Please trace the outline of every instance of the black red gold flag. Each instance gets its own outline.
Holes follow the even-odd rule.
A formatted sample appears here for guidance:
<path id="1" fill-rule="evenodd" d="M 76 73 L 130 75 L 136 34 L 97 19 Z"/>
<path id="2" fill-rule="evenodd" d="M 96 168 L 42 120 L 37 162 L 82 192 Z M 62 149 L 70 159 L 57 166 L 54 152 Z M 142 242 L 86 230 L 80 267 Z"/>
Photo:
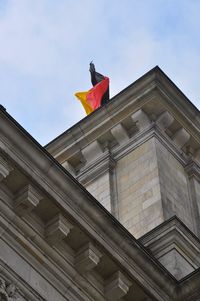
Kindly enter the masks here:
<path id="1" fill-rule="evenodd" d="M 91 61 L 90 66 L 91 80 L 93 87 L 93 88 L 87 91 L 83 92 L 77 92 L 75 95 L 81 102 L 85 110 L 87 115 L 89 114 L 101 106 L 108 102 L 109 98 L 109 78 L 100 74 L 100 73 L 96 72 L 94 64 Z"/>

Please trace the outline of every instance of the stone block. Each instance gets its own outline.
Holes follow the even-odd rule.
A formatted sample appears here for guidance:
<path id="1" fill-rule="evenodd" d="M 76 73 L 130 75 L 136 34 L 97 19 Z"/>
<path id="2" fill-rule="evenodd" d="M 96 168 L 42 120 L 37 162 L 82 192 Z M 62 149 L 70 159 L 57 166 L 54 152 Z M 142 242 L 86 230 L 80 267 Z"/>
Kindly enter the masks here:
<path id="1" fill-rule="evenodd" d="M 105 294 L 108 301 L 118 301 L 122 298 L 127 294 L 132 283 L 130 281 L 126 276 L 119 271 L 118 270 L 109 280 L 108 278 L 107 283 L 105 287 Z"/>
<path id="2" fill-rule="evenodd" d="M 111 129 L 111 132 L 114 137 L 120 145 L 124 143 L 129 140 L 129 137 L 127 132 L 123 126 L 123 125 L 119 123 L 119 124 L 116 125 L 116 126 Z"/>
<path id="3" fill-rule="evenodd" d="M 77 252 L 75 260 L 75 265 L 77 270 L 81 273 L 86 273 L 90 271 L 95 267 L 97 266 L 102 256 L 101 252 L 91 243 L 87 243 Z"/>
<path id="4" fill-rule="evenodd" d="M 89 163 L 94 160 L 96 159 L 103 154 L 103 152 L 102 148 L 97 140 L 95 140 L 86 147 L 83 150 L 82 148 L 82 153 L 84 157 L 87 162 L 88 163 Z"/>
<path id="5" fill-rule="evenodd" d="M 151 122 L 149 118 L 145 112 L 141 109 L 135 112 L 135 113 L 131 115 L 132 120 L 136 123 L 136 125 L 139 130 L 143 130 L 150 125 Z"/>
<path id="6" fill-rule="evenodd" d="M 24 215 L 28 214 L 35 208 L 36 208 L 39 203 L 43 198 L 43 197 L 37 189 L 30 184 L 28 184 L 19 191 L 16 195 L 14 201 L 14 207 L 16 212 L 20 215 Z"/>
<path id="7" fill-rule="evenodd" d="M 62 166 L 73 175 L 77 174 L 76 173 L 75 170 L 71 164 L 67 161 L 66 161 L 62 163 Z"/>
<path id="8" fill-rule="evenodd" d="M 178 130 L 175 134 L 173 138 L 173 140 L 177 145 L 180 148 L 182 148 L 190 138 L 190 134 L 183 128 L 182 128 Z"/>
<path id="9" fill-rule="evenodd" d="M 160 128 L 163 130 L 165 130 L 173 123 L 174 119 L 173 116 L 168 112 L 166 111 L 164 112 L 157 118 L 156 123 L 159 127 Z"/>
<path id="10" fill-rule="evenodd" d="M 0 156 L 0 181 L 1 181 L 8 176 L 13 169 L 7 161 L 5 160 Z"/>
<path id="11" fill-rule="evenodd" d="M 47 223 L 45 231 L 45 235 L 47 240 L 49 244 L 54 245 L 58 244 L 60 241 L 67 237 L 73 226 L 63 215 L 59 213 Z"/>

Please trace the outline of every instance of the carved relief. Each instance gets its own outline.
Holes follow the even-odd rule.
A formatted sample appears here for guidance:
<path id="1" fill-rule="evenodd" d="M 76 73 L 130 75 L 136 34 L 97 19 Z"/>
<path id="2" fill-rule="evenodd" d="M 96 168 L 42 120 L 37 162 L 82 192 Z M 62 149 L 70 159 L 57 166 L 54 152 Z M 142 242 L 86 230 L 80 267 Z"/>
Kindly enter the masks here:
<path id="1" fill-rule="evenodd" d="M 16 287 L 14 283 L 8 283 L 4 280 L 1 277 L 0 280 L 0 301 L 26 301 L 19 293 L 19 291 L 17 287 Z"/>

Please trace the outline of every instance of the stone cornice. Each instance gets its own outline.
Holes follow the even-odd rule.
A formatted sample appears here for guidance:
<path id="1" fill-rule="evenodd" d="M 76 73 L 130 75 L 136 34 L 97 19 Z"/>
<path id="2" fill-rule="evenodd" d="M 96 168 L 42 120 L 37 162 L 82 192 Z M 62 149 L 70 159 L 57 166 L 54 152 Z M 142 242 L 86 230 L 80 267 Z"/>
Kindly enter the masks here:
<path id="1" fill-rule="evenodd" d="M 89 184 L 90 181 L 93 181 L 102 174 L 103 174 L 108 171 L 112 171 L 112 170 L 116 163 L 109 151 L 107 150 L 91 164 L 86 165 L 86 167 L 78 173 L 78 176 L 76 177 L 80 183 L 85 184 Z"/>
<path id="2" fill-rule="evenodd" d="M 186 164 L 185 170 L 187 173 L 189 177 L 189 178 L 194 177 L 199 181 L 200 181 L 200 168 L 199 164 L 192 160 L 190 160 L 187 165 Z"/>
<path id="3" fill-rule="evenodd" d="M 149 293 L 156 300 L 168 301 L 177 300 L 177 287 L 182 287 L 179 291 L 180 300 L 186 300 L 187 296 L 194 291 L 199 291 L 199 271 L 195 273 L 195 281 L 191 284 L 191 280 L 185 280 L 185 286 L 181 281 L 181 286 L 161 266 L 131 234 L 123 228 L 119 222 L 111 215 L 53 158 L 37 143 L 7 114 L 3 111 L 0 111 L 0 119 L 1 123 L 0 132 L 0 147 L 4 155 L 20 169 L 27 177 L 32 182 L 37 185 L 42 192 L 50 197 L 61 209 L 63 214 L 67 214 L 92 238 L 96 241 L 110 258 L 115 261 L 130 278 L 138 283 L 143 287 L 144 291 Z M 35 232 L 31 232 L 31 237 L 24 231 L 31 231 L 24 221 L 16 216 L 16 219 L 13 219 L 13 223 L 27 238 L 34 237 L 34 243 L 38 249 L 42 249 L 42 238 L 38 235 L 34 236 Z M 45 247 L 49 254 L 53 248 Z M 50 257 L 52 260 L 53 256 L 51 253 Z M 78 284 L 78 278 L 75 278 Z"/>
<path id="4" fill-rule="evenodd" d="M 184 165 L 186 164 L 188 159 L 186 155 L 184 155 L 183 151 L 179 149 L 173 141 L 167 136 L 165 132 L 161 131 L 158 126 L 154 123 L 153 123 L 143 131 L 138 133 L 138 134 L 131 138 L 130 139 L 127 143 L 121 146 L 117 147 L 112 151 L 113 155 L 113 156 L 116 161 L 125 156 L 130 152 L 139 146 L 153 137 L 155 137 L 168 149 L 170 153 L 172 153 L 181 164 Z"/>
<path id="5" fill-rule="evenodd" d="M 82 120 L 67 131 L 48 144 L 46 147 L 61 163 L 64 158 L 69 157 L 78 150 L 84 148 L 88 142 L 90 143 L 107 130 L 112 129 L 115 125 L 152 101 L 157 101 L 159 105 L 163 105 L 168 112 L 178 121 L 197 142 L 200 146 L 200 137 L 199 133 L 200 129 L 200 115 L 197 109 L 160 69 L 156 67 L 146 74 L 141 78 L 114 97 L 109 103 Z"/>
<path id="6" fill-rule="evenodd" d="M 173 300 L 174 296 L 174 291 L 176 283 L 166 272 L 164 273 L 159 263 L 151 257 L 148 253 L 116 219 L 111 215 L 67 172 L 50 156 L 37 144 L 28 137 L 11 119 L 7 114 L 1 112 L 0 116 L 1 122 L 0 135 L 0 145 L 5 154 L 18 165 L 21 170 L 36 183 L 41 190 L 51 196 L 63 211 L 68 213 L 74 220 L 78 221 L 79 225 L 92 237 L 94 237 L 101 246 L 113 259 L 120 264 L 129 276 L 141 283 L 145 290 L 147 291 L 158 300 Z"/>
<path id="7" fill-rule="evenodd" d="M 83 185 L 87 184 L 94 179 L 107 171 L 112 171 L 112 170 L 116 164 L 116 162 L 153 137 L 157 139 L 161 143 L 162 143 L 169 152 L 181 163 L 183 167 L 187 166 L 189 158 L 176 144 L 169 136 L 156 125 L 156 123 L 152 123 L 142 131 L 136 134 L 121 145 L 117 145 L 110 150 L 106 149 L 103 153 L 90 163 L 83 166 L 81 170 L 77 173 L 76 177 Z"/>
<path id="8" fill-rule="evenodd" d="M 171 246 L 179 248 L 184 251 L 188 258 L 195 267 L 197 269 L 200 265 L 200 256 L 199 258 L 200 250 L 200 242 L 198 238 L 182 223 L 178 217 L 174 216 L 161 224 L 154 229 L 149 232 L 139 239 L 144 245 L 150 249 L 153 254 L 157 257 L 163 252 L 171 245 Z"/>

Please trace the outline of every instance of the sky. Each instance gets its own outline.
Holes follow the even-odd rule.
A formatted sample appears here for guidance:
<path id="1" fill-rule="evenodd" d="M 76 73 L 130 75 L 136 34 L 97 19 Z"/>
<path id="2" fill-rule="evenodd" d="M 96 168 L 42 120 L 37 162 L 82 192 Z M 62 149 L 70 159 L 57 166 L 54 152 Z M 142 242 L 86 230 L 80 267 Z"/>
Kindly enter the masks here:
<path id="1" fill-rule="evenodd" d="M 200 84 L 199 80 L 200 68 L 200 20 L 199 16 L 200 8 L 200 0 L 89 0 L 0 0 L 0 102 L 6 109 L 38 142 L 44 145 L 86 116 L 84 110 L 73 94 L 78 91 L 84 91 L 91 88 L 90 75 L 88 70 L 90 61 L 94 61 L 97 71 L 110 77 L 110 84 L 111 96 L 115 95 L 152 68 L 158 65 L 200 110 Z"/>

